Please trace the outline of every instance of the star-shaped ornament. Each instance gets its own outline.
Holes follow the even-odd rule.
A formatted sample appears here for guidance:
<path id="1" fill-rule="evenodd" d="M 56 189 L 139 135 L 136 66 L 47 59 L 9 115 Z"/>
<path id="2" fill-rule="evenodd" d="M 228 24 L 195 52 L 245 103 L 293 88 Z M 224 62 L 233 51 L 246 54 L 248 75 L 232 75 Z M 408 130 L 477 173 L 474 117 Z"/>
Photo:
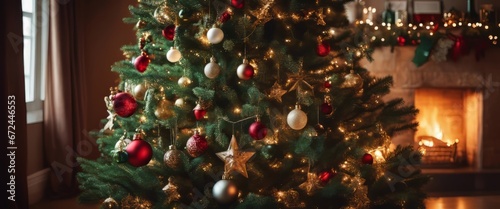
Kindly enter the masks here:
<path id="1" fill-rule="evenodd" d="M 274 0 L 268 0 L 267 2 L 258 9 L 249 12 L 258 19 L 253 24 L 254 27 L 267 22 L 273 18 L 271 13 L 270 9 L 273 8 L 274 2 Z"/>
<path id="2" fill-rule="evenodd" d="M 315 173 L 312 173 L 308 172 L 307 175 L 307 180 L 303 183 L 299 185 L 299 188 L 305 191 L 308 195 L 312 195 L 317 189 L 321 188 L 321 185 L 318 178 Z"/>
<path id="3" fill-rule="evenodd" d="M 289 83 L 293 85 L 291 87 L 288 92 L 296 90 L 300 92 L 297 93 L 300 93 L 304 90 L 302 86 L 303 84 L 308 90 L 309 88 L 312 92 L 314 89 L 314 87 L 306 80 L 312 80 L 313 78 L 313 76 L 305 74 L 301 68 L 299 71 L 299 72 L 291 74 L 292 73 L 289 73 L 287 74 Z"/>
<path id="4" fill-rule="evenodd" d="M 277 82 L 275 82 L 272 87 L 270 92 L 268 96 L 269 97 L 281 103 L 282 101 L 282 96 L 287 93 L 287 91 L 283 89 L 281 85 Z"/>
<path id="5" fill-rule="evenodd" d="M 317 10 L 315 14 L 316 15 L 317 23 L 318 25 L 322 25 L 322 26 L 326 25 L 326 23 L 324 19 L 327 16 L 325 15 L 324 14 L 324 10 L 325 9 L 321 8 Z"/>
<path id="6" fill-rule="evenodd" d="M 181 199 L 181 196 L 178 191 L 178 186 L 176 186 L 173 182 L 173 181 L 172 177 L 169 177 L 168 182 L 168 184 L 162 189 L 163 191 L 167 196 L 167 200 L 169 204 L 173 202 L 178 201 Z"/>
<path id="7" fill-rule="evenodd" d="M 240 151 L 235 137 L 233 134 L 227 151 L 221 152 L 216 153 L 216 154 L 219 158 L 225 162 L 225 165 L 224 170 L 225 168 L 224 175 L 228 175 L 231 171 L 235 171 L 248 178 L 248 175 L 246 167 L 246 162 L 256 153 L 254 152 L 244 151 Z"/>

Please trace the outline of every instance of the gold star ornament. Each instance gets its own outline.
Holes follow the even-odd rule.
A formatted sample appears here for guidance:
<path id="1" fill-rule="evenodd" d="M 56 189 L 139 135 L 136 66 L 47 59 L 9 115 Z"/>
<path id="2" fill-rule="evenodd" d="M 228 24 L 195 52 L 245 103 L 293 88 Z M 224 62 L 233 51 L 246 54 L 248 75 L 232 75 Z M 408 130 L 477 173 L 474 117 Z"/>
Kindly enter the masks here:
<path id="1" fill-rule="evenodd" d="M 284 90 L 281 85 L 277 82 L 275 82 L 272 87 L 270 92 L 269 93 L 268 97 L 273 99 L 281 103 L 282 101 L 282 96 L 287 93 L 287 90 Z"/>
<path id="2" fill-rule="evenodd" d="M 248 175 L 246 167 L 246 162 L 256 153 L 254 152 L 244 151 L 240 151 L 235 137 L 233 134 L 227 151 L 221 152 L 216 153 L 216 154 L 221 160 L 225 162 L 224 172 L 224 176 L 228 175 L 231 171 L 235 171 L 248 178 Z"/>
<path id="3" fill-rule="evenodd" d="M 167 200 L 169 204 L 173 202 L 178 201 L 181 199 L 181 196 L 178 191 L 178 186 L 176 186 L 174 182 L 172 177 L 169 177 L 168 180 L 168 184 L 162 189 L 165 194 L 166 194 L 167 198 Z"/>
<path id="4" fill-rule="evenodd" d="M 321 185 L 318 178 L 315 173 L 309 173 L 308 171 L 307 176 L 307 180 L 303 183 L 299 185 L 299 188 L 305 191 L 308 195 L 312 195 L 317 189 L 321 188 Z"/>

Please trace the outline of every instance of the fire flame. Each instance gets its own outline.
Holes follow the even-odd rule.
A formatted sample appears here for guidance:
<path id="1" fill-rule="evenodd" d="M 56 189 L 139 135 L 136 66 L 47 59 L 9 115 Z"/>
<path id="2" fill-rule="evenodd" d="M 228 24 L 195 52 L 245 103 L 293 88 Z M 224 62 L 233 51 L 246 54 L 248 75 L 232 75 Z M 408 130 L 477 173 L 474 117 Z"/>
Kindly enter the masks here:
<path id="1" fill-rule="evenodd" d="M 431 136 L 444 142 L 449 146 L 453 145 L 454 143 L 458 143 L 459 139 L 452 140 L 444 137 L 446 137 L 440 123 L 441 119 L 439 116 L 439 109 L 436 107 L 429 107 L 421 111 L 417 119 L 419 120 L 419 128 L 416 136 Z M 433 147 L 435 143 L 431 140 L 422 139 L 418 144 L 422 146 Z"/>

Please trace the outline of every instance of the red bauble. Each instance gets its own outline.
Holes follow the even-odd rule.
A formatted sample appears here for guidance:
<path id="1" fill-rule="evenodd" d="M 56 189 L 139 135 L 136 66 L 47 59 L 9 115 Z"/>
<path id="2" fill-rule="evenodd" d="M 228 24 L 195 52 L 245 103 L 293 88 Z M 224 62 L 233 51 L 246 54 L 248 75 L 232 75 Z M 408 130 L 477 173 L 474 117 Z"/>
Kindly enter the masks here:
<path id="1" fill-rule="evenodd" d="M 327 184 L 333 177 L 335 177 L 336 174 L 330 170 L 326 171 L 324 171 L 319 173 L 318 176 L 321 183 L 323 185 Z"/>
<path id="2" fill-rule="evenodd" d="M 327 56 L 330 52 L 331 48 L 328 42 L 327 41 L 323 41 L 317 45 L 316 51 L 317 55 L 322 57 Z"/>
<path id="3" fill-rule="evenodd" d="M 206 110 L 202 108 L 200 104 L 198 104 L 193 110 L 195 118 L 197 119 L 195 120 L 200 120 L 204 118 L 207 112 Z"/>
<path id="4" fill-rule="evenodd" d="M 406 38 L 402 36 L 398 36 L 397 39 L 398 44 L 399 46 L 403 46 L 406 45 Z"/>
<path id="5" fill-rule="evenodd" d="M 321 112 L 325 114 L 329 114 L 333 112 L 333 107 L 327 102 L 326 102 L 322 104 L 321 107 Z"/>
<path id="6" fill-rule="evenodd" d="M 205 138 L 205 137 L 196 132 L 191 138 L 189 138 L 186 144 L 186 149 L 189 155 L 193 157 L 197 157 L 203 154 L 208 148 L 208 143 Z"/>
<path id="7" fill-rule="evenodd" d="M 231 5 L 236 8 L 239 9 L 243 8 L 244 6 L 244 0 L 231 0 Z"/>
<path id="8" fill-rule="evenodd" d="M 251 65 L 247 65 L 247 67 L 245 67 L 245 69 L 243 73 L 245 77 L 251 78 L 253 77 L 255 72 L 253 66 Z"/>
<path id="9" fill-rule="evenodd" d="M 174 25 L 170 25 L 166 26 L 162 31 L 162 34 L 167 40 L 172 41 L 174 39 L 176 26 Z"/>
<path id="10" fill-rule="evenodd" d="M 326 80 L 324 83 L 324 88 L 328 88 L 327 89 L 332 87 L 331 81 L 330 80 Z"/>
<path id="11" fill-rule="evenodd" d="M 134 140 L 126 146 L 126 151 L 128 155 L 128 162 L 133 166 L 138 167 L 143 166 L 148 164 L 152 158 L 153 152 L 151 145 L 147 142 L 139 138 Z"/>
<path id="12" fill-rule="evenodd" d="M 113 107 L 116 114 L 122 117 L 128 117 L 134 114 L 137 109 L 138 105 L 136 101 L 133 96 L 128 93 L 123 92 L 116 94 L 113 98 Z"/>
<path id="13" fill-rule="evenodd" d="M 373 164 L 373 156 L 371 154 L 367 153 L 363 155 L 362 158 L 362 163 L 365 164 L 371 164 L 369 165 Z"/>
<path id="14" fill-rule="evenodd" d="M 146 55 L 141 55 L 135 59 L 134 64 L 135 67 L 137 71 L 141 72 L 141 73 L 145 71 L 147 68 L 150 62 L 150 60 L 148 56 Z"/>
<path id="15" fill-rule="evenodd" d="M 231 17 L 231 13 L 227 11 L 224 11 L 219 18 L 219 21 L 222 23 L 224 23 L 228 21 Z"/>
<path id="16" fill-rule="evenodd" d="M 249 128 L 249 134 L 253 139 L 258 140 L 263 139 L 267 134 L 267 128 L 264 124 L 259 121 L 255 121 L 257 122 L 252 123 Z"/>

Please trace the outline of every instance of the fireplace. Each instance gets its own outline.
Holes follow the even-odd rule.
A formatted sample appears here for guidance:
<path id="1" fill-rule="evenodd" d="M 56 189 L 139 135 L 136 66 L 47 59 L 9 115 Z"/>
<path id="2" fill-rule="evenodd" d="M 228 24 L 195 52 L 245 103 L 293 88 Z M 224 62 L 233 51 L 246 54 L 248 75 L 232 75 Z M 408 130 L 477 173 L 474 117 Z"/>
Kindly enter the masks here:
<path id="1" fill-rule="evenodd" d="M 482 113 L 481 109 L 482 105 L 482 93 L 476 89 L 468 88 L 417 88 L 414 93 L 415 105 L 420 111 L 416 118 L 419 123 L 418 131 L 415 134 L 415 144 L 424 155 L 422 161 L 424 166 L 433 167 L 445 167 L 476 166 L 478 159 L 478 143 L 480 136 Z"/>
<path id="2" fill-rule="evenodd" d="M 431 60 L 418 68 L 411 62 L 415 55 L 415 47 L 383 47 L 376 49 L 372 56 L 375 61 L 362 60 L 360 64 L 371 72 L 376 77 L 393 76 L 394 83 L 390 93 L 383 99 L 403 98 L 407 105 L 414 105 L 421 109 L 419 120 L 422 114 L 428 114 L 422 111 L 421 102 L 419 98 L 422 92 L 428 90 L 451 90 L 447 92 L 436 93 L 441 97 L 457 95 L 463 99 L 446 105 L 446 101 L 441 102 L 447 107 L 443 109 L 449 112 L 439 113 L 434 117 L 444 117 L 438 114 L 452 114 L 454 112 L 462 112 L 462 117 L 445 116 L 449 118 L 439 124 L 441 126 L 450 123 L 459 123 L 458 127 L 454 125 L 451 130 L 445 130 L 441 127 L 446 143 L 436 133 L 420 133 L 424 130 L 421 126 L 418 133 L 413 131 L 398 132 L 392 138 L 393 145 L 412 145 L 416 148 L 420 148 L 418 136 L 429 136 L 437 139 L 436 146 L 448 146 L 449 142 L 453 147 L 454 139 L 458 139 L 455 163 L 462 166 L 467 165 L 466 169 L 470 168 L 479 170 L 493 168 L 500 168 L 500 161 L 498 157 L 500 150 L 500 105 L 500 70 L 498 70 L 498 57 L 500 57 L 500 49 L 496 48 L 489 49 L 484 59 L 477 61 L 473 53 L 462 57 L 456 62 L 452 61 L 436 62 Z M 463 136 L 452 136 L 459 133 Z M 432 116 L 432 108 L 428 113 Z M 435 165 L 444 167 L 450 165 Z M 446 152 L 451 151 L 446 148 Z"/>

